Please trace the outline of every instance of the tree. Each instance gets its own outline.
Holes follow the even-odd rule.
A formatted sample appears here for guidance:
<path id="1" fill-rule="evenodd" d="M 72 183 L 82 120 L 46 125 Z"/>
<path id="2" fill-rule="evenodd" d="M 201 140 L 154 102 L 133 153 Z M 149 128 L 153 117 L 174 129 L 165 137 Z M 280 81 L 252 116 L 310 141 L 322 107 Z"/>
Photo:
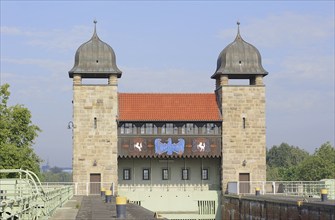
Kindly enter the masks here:
<path id="1" fill-rule="evenodd" d="M 298 147 L 291 146 L 285 143 L 282 143 L 279 147 L 275 146 L 273 146 L 269 151 L 268 149 L 266 159 L 268 167 L 275 167 L 286 168 L 297 165 L 309 156 L 308 152 Z"/>
<path id="2" fill-rule="evenodd" d="M 326 142 L 325 144 L 321 145 L 321 147 L 316 149 L 313 155 L 302 162 L 297 168 L 297 172 L 296 177 L 297 175 L 298 179 L 302 179 L 306 181 L 318 181 L 322 179 L 335 179 L 335 151 L 334 147 L 329 143 L 331 142 Z"/>
<path id="3" fill-rule="evenodd" d="M 51 168 L 50 167 L 50 172 L 54 173 L 55 174 L 63 172 L 62 171 L 62 169 L 56 166 L 55 166 Z"/>
<path id="4" fill-rule="evenodd" d="M 5 84 L 0 87 L 0 97 L 1 101 L 0 106 L 0 169 L 20 169 L 20 168 L 29 170 L 40 176 L 40 170 L 39 165 L 41 160 L 35 153 L 32 147 L 36 138 L 41 130 L 38 126 L 32 124 L 30 111 L 22 105 L 7 106 L 10 94 L 8 84 Z"/>
<path id="5" fill-rule="evenodd" d="M 55 167 L 49 169 L 51 170 L 48 171 L 43 173 L 43 181 L 48 182 L 72 182 L 72 173 L 64 172 L 63 171 L 61 168 L 55 166 Z"/>
<path id="6" fill-rule="evenodd" d="M 283 143 L 279 147 L 275 146 L 267 151 L 267 180 L 272 181 L 318 181 L 322 179 L 335 179 L 335 150 L 333 146 L 328 142 L 316 149 L 313 155 L 310 155 L 305 151 L 296 147 Z"/>
<path id="7" fill-rule="evenodd" d="M 335 163 L 335 149 L 331 144 L 330 142 L 326 142 L 325 144 L 321 145 L 321 147 L 316 149 L 314 153 L 315 156 L 317 156 L 330 163 Z"/>
<path id="8" fill-rule="evenodd" d="M 318 181 L 322 179 L 329 179 L 334 178 L 334 165 L 332 165 L 318 156 L 313 155 L 304 161 L 297 167 L 296 178 L 295 180 L 312 181 Z"/>

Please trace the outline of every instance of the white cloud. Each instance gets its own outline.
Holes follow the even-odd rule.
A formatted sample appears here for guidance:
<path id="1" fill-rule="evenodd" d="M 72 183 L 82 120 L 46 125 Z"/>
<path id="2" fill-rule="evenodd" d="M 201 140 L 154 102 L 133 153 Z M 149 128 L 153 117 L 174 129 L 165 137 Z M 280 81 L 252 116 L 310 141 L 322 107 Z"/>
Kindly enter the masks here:
<path id="1" fill-rule="evenodd" d="M 1 63 L 5 66 L 9 67 L 11 66 L 15 66 L 14 70 L 11 68 L 10 72 L 1 72 L 1 83 L 9 83 L 11 86 L 11 90 L 14 90 L 20 98 L 28 100 L 40 100 L 47 99 L 52 94 L 62 92 L 67 92 L 71 90 L 71 81 L 68 77 L 67 68 L 71 65 L 70 62 L 66 62 L 57 60 L 46 59 L 42 59 L 24 58 L 20 59 L 6 58 L 2 58 Z"/>
<path id="2" fill-rule="evenodd" d="M 30 29 L 19 27 L 5 26 L 1 26 L 1 34 L 3 37 L 15 35 L 13 36 L 19 36 L 27 38 L 24 40 L 27 45 L 34 46 L 38 46 L 50 50 L 68 51 L 70 50 L 72 51 L 76 49 L 84 42 L 89 40 L 89 36 L 93 35 L 93 31 L 92 27 L 86 26 L 73 26 L 70 30 L 62 29 L 41 30 L 39 29 Z"/>
<path id="3" fill-rule="evenodd" d="M 2 62 L 7 62 L 11 64 L 26 65 L 31 65 L 46 68 L 52 71 L 53 70 L 58 67 L 58 68 L 66 63 L 60 61 L 48 59 L 36 59 L 30 58 L 16 59 L 8 58 L 4 58 L 3 57 Z"/>
<path id="4" fill-rule="evenodd" d="M 317 54 L 311 54 L 307 55 L 301 54 L 296 54 L 296 55 L 283 58 L 278 64 L 279 68 L 279 72 L 275 73 L 272 77 L 273 77 L 277 80 L 285 80 L 293 82 L 300 85 L 303 81 L 307 81 L 312 84 L 316 85 L 320 85 L 328 84 L 333 85 L 334 79 L 334 56 L 328 56 Z"/>
<path id="5" fill-rule="evenodd" d="M 15 27 L 2 26 L 1 25 L 0 30 L 1 35 L 24 35 L 24 33 L 19 28 Z"/>
<path id="6" fill-rule="evenodd" d="M 162 69 L 142 68 L 126 67 L 122 67 L 123 73 L 122 77 L 119 80 L 119 90 L 122 92 L 165 92 L 178 93 L 189 92 L 204 93 L 213 92 L 215 88 L 215 81 L 211 79 L 207 72 L 195 71 L 190 70 L 192 69 L 181 69 L 173 68 L 175 69 L 168 68 Z"/>
<path id="7" fill-rule="evenodd" d="M 267 17 L 257 18 L 252 18 L 247 24 L 241 23 L 240 27 L 241 35 L 246 41 L 258 46 L 261 47 L 275 48 L 281 46 L 287 47 L 292 46 L 297 47 L 302 45 L 306 45 L 310 46 L 314 43 L 318 43 L 322 40 L 334 36 L 334 22 L 333 17 L 322 16 L 315 16 L 308 14 L 300 14 L 288 12 L 277 14 L 273 14 Z M 236 35 L 236 28 L 232 29 L 226 29 L 221 31 L 218 36 L 221 38 L 229 40 Z"/>

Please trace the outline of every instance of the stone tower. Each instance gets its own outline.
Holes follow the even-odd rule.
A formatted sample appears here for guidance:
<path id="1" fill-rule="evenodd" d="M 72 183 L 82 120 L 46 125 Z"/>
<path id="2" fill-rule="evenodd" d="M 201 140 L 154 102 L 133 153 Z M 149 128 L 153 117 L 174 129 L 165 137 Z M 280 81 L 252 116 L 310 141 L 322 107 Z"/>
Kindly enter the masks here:
<path id="1" fill-rule="evenodd" d="M 266 181 L 266 135 L 265 112 L 265 86 L 262 78 L 268 74 L 261 65 L 261 56 L 258 50 L 252 45 L 243 40 L 240 34 L 238 22 L 238 31 L 235 40 L 224 49 L 220 54 L 217 61 L 217 68 L 212 78 L 216 80 L 216 91 L 218 103 L 222 116 L 223 121 L 222 126 L 222 191 L 225 193 L 227 189 L 227 183 L 233 181 Z M 241 193 L 249 191 L 253 188 L 249 183 L 243 183 L 246 185 L 241 184 L 239 189 Z M 241 85 L 240 81 L 247 81 L 246 84 Z M 231 83 L 234 81 L 238 83 Z"/>
<path id="2" fill-rule="evenodd" d="M 121 77 L 121 73 L 116 64 L 115 54 L 112 48 L 107 44 L 100 40 L 96 32 L 96 20 L 92 39 L 81 45 L 76 52 L 74 66 L 69 72 L 69 77 L 73 79 L 73 181 L 79 183 L 77 189 L 79 194 L 89 188 L 91 194 L 100 193 L 100 187 L 106 187 L 110 188 L 112 183 L 117 187 L 117 122 L 118 106 L 117 79 Z M 105 84 L 84 84 L 81 80 L 85 78 L 92 79 L 109 79 Z M 98 182 L 104 182 L 103 186 Z"/>

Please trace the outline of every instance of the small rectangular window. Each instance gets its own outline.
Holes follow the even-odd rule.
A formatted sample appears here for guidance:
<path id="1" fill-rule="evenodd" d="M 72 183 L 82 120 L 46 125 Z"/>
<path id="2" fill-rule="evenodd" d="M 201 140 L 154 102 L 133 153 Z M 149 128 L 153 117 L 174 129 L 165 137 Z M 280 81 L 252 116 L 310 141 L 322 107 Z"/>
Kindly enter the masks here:
<path id="1" fill-rule="evenodd" d="M 206 124 L 202 126 L 201 128 L 202 132 L 201 130 L 202 134 L 206 134 L 207 128 Z"/>
<path id="2" fill-rule="evenodd" d="M 189 169 L 185 168 L 186 169 L 182 169 L 182 180 L 189 180 Z"/>
<path id="3" fill-rule="evenodd" d="M 132 132 L 132 124 L 130 123 L 126 123 L 125 126 L 125 134 L 131 134 Z"/>
<path id="4" fill-rule="evenodd" d="M 162 180 L 169 180 L 169 170 L 165 168 L 163 169 L 162 170 Z"/>
<path id="5" fill-rule="evenodd" d="M 145 134 L 145 125 L 142 125 L 140 129 L 140 133 L 143 134 Z"/>
<path id="6" fill-rule="evenodd" d="M 194 134 L 194 127 L 193 123 L 187 123 L 186 126 L 186 133 L 189 134 Z"/>
<path id="7" fill-rule="evenodd" d="M 135 125 L 135 124 L 130 123 L 126 123 L 121 126 L 124 127 L 122 132 L 122 129 L 121 132 L 123 134 L 135 134 L 137 133 L 137 129 Z"/>
<path id="8" fill-rule="evenodd" d="M 143 169 L 143 180 L 150 180 L 150 170 L 148 169 Z"/>
<path id="9" fill-rule="evenodd" d="M 209 171 L 206 167 L 206 169 L 202 169 L 202 175 L 201 173 L 202 179 L 203 180 L 208 180 L 209 178 Z"/>
<path id="10" fill-rule="evenodd" d="M 194 134 L 198 134 L 198 126 L 196 125 L 194 125 Z"/>
<path id="11" fill-rule="evenodd" d="M 147 123 L 145 124 L 146 128 L 146 132 L 144 133 L 148 134 L 152 134 L 153 132 L 153 124 L 151 123 Z"/>
<path id="12" fill-rule="evenodd" d="M 213 123 L 207 123 L 207 134 L 214 134 L 214 130 L 215 126 Z"/>
<path id="13" fill-rule="evenodd" d="M 181 134 L 185 134 L 186 132 L 186 125 L 183 125 L 181 129 Z"/>
<path id="14" fill-rule="evenodd" d="M 123 180 L 130 180 L 131 178 L 131 174 L 130 169 L 123 169 Z"/>
<path id="15" fill-rule="evenodd" d="M 174 132 L 173 128 L 173 124 L 171 123 L 167 123 L 166 126 L 166 134 L 173 134 L 173 130 Z"/>
<path id="16" fill-rule="evenodd" d="M 125 134 L 125 128 L 124 123 L 122 126 L 121 124 L 120 130 L 120 134 Z"/>
<path id="17" fill-rule="evenodd" d="M 94 129 L 97 129 L 97 119 L 98 118 L 94 117 Z"/>

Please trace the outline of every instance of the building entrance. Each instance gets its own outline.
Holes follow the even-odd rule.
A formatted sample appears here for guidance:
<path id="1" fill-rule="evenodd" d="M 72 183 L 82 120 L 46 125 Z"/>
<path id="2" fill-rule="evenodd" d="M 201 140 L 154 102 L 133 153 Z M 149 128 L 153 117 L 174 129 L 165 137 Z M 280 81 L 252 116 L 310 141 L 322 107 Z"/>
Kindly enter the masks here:
<path id="1" fill-rule="evenodd" d="M 99 173 L 91 173 L 90 176 L 90 194 L 100 194 L 101 186 L 101 174 Z"/>
<path id="2" fill-rule="evenodd" d="M 239 176 L 239 182 L 240 180 L 239 187 L 239 193 L 250 193 L 250 174 L 248 173 L 240 173 Z"/>

